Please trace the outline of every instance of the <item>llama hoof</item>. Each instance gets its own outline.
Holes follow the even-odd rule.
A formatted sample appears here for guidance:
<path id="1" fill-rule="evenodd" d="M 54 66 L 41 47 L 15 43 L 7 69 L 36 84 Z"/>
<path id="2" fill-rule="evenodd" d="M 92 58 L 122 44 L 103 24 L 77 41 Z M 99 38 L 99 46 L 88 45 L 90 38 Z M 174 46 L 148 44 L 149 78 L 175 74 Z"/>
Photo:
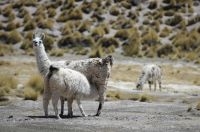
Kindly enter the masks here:
<path id="1" fill-rule="evenodd" d="M 84 115 L 86 114 L 82 115 L 84 117 L 88 117 L 88 115 Z"/>
<path id="2" fill-rule="evenodd" d="M 100 116 L 100 113 L 98 113 L 94 116 Z"/>
<path id="3" fill-rule="evenodd" d="M 59 120 L 63 119 L 59 116 L 59 115 L 55 117 Z"/>
<path id="4" fill-rule="evenodd" d="M 60 113 L 59 116 L 61 117 L 65 116 L 64 115 Z"/>
<path id="5" fill-rule="evenodd" d="M 73 114 L 69 114 L 68 113 L 67 118 L 72 118 L 73 116 Z"/>

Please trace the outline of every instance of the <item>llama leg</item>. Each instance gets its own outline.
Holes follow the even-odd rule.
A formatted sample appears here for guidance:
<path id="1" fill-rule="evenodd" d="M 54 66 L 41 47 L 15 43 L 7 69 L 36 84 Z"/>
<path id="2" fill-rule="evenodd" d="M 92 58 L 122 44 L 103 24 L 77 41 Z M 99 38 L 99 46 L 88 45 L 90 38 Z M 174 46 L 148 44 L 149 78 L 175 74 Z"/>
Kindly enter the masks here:
<path id="1" fill-rule="evenodd" d="M 59 119 L 60 119 L 60 117 L 58 113 L 58 101 L 60 96 L 56 93 L 55 92 L 52 96 L 52 104 L 55 112 L 55 116 Z"/>
<path id="2" fill-rule="evenodd" d="M 151 90 L 151 83 L 152 82 L 148 81 L 150 92 Z"/>
<path id="3" fill-rule="evenodd" d="M 64 104 L 65 98 L 64 97 L 60 97 L 61 105 L 61 111 L 60 116 L 63 116 L 64 112 Z"/>
<path id="4" fill-rule="evenodd" d="M 159 89 L 161 92 L 161 80 L 158 81 L 159 85 Z"/>
<path id="5" fill-rule="evenodd" d="M 156 91 L 156 86 L 157 88 L 156 81 L 152 82 L 154 83 L 154 91 Z"/>
<path id="6" fill-rule="evenodd" d="M 86 117 L 87 116 L 84 111 L 82 105 L 81 101 L 79 100 L 81 99 L 77 99 L 77 103 L 80 110 L 82 114 L 82 116 Z"/>
<path id="7" fill-rule="evenodd" d="M 106 85 L 102 85 L 100 86 L 99 87 L 99 104 L 98 109 L 96 115 L 97 116 L 99 116 L 101 113 L 104 102 L 105 98 Z"/>
<path id="8" fill-rule="evenodd" d="M 67 99 L 68 107 L 68 115 L 66 115 L 70 118 L 74 117 L 73 116 L 73 112 L 72 109 L 73 99 Z"/>
<path id="9" fill-rule="evenodd" d="M 48 109 L 49 101 L 51 97 L 51 92 L 47 91 L 49 90 L 44 89 L 43 100 L 43 107 L 46 118 L 48 115 Z"/>

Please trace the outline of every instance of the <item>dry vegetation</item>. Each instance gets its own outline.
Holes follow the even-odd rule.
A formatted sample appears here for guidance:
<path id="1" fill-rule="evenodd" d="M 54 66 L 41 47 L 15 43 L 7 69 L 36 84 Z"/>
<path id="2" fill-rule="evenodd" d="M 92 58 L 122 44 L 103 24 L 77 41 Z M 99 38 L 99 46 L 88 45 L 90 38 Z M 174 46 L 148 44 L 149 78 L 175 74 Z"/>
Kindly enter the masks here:
<path id="1" fill-rule="evenodd" d="M 200 4 L 198 1 L 186 0 L 163 0 L 160 4 L 158 1 L 144 2 L 142 6 L 130 0 L 120 0 L 114 1 L 110 0 L 96 1 L 98 0 L 90 1 L 77 0 L 64 1 L 66 0 L 48 1 L 44 0 L 40 1 L 33 0 L 29 1 L 17 0 L 15 2 L 2 4 L 0 14 L 3 19 L 0 23 L 0 44 L 8 45 L 9 44 L 21 44 L 20 48 L 28 54 L 31 52 L 31 39 L 26 34 L 36 29 L 40 29 L 47 33 L 48 36 L 45 41 L 48 52 L 55 56 L 61 56 L 64 54 L 62 48 L 73 48 L 71 53 L 87 55 L 91 57 L 101 57 L 106 54 L 110 54 L 119 50 L 115 49 L 124 49 L 119 53 L 126 56 L 149 57 L 163 57 L 171 59 L 183 59 L 187 61 L 192 61 L 196 63 L 200 63 L 199 56 L 199 39 L 200 31 L 198 25 L 200 21 L 199 15 L 193 16 L 193 13 L 199 8 Z M 52 51 L 51 48 L 57 44 L 61 50 Z M 11 52 L 4 52 L 0 49 L 0 54 L 3 55 L 6 53 L 10 54 Z M 1 49 L 9 50 L 7 47 L 1 46 Z M 81 49 L 81 51 L 77 53 L 77 49 Z M 147 5 L 147 8 L 142 7 Z"/>

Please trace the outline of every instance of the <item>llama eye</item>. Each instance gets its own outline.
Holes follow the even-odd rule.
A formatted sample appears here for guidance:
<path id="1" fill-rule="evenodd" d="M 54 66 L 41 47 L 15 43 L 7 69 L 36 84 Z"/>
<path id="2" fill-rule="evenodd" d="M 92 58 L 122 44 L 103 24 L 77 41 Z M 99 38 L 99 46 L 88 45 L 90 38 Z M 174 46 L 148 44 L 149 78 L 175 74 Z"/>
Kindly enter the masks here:
<path id="1" fill-rule="evenodd" d="M 39 44 L 41 44 L 41 41 L 39 41 Z"/>

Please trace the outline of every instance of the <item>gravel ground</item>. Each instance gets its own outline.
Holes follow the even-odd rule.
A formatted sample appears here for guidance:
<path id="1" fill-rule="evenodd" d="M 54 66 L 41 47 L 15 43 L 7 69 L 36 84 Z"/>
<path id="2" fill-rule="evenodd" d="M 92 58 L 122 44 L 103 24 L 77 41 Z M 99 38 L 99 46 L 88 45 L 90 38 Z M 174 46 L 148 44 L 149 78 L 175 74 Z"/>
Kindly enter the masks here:
<path id="1" fill-rule="evenodd" d="M 5 106 L 0 106 L 0 132 L 29 132 L 36 131 L 47 132 L 55 131 L 59 132 L 66 131 L 86 132 L 103 131 L 113 131 L 117 132 L 126 131 L 150 131 L 154 132 L 159 131 L 166 131 L 170 132 L 179 131 L 184 132 L 192 131 L 196 132 L 200 130 L 200 112 L 193 108 L 190 112 L 187 112 L 188 106 L 187 104 L 172 102 L 165 103 L 157 102 L 148 103 L 146 102 L 130 101 L 126 100 L 118 101 L 109 101 L 105 102 L 105 105 L 102 113 L 100 117 L 91 116 L 95 114 L 98 103 L 94 101 L 83 101 L 83 106 L 85 109 L 87 114 L 91 114 L 92 115 L 87 117 L 81 117 L 81 114 L 76 104 L 74 102 L 74 117 L 72 118 L 63 117 L 63 119 L 59 120 L 54 117 L 53 112 L 52 105 L 49 106 L 50 117 L 46 118 L 43 116 L 42 103 L 41 99 L 37 101 L 26 101 L 19 99 L 20 100 L 15 100 Z M 65 115 L 67 112 L 65 110 Z"/>

